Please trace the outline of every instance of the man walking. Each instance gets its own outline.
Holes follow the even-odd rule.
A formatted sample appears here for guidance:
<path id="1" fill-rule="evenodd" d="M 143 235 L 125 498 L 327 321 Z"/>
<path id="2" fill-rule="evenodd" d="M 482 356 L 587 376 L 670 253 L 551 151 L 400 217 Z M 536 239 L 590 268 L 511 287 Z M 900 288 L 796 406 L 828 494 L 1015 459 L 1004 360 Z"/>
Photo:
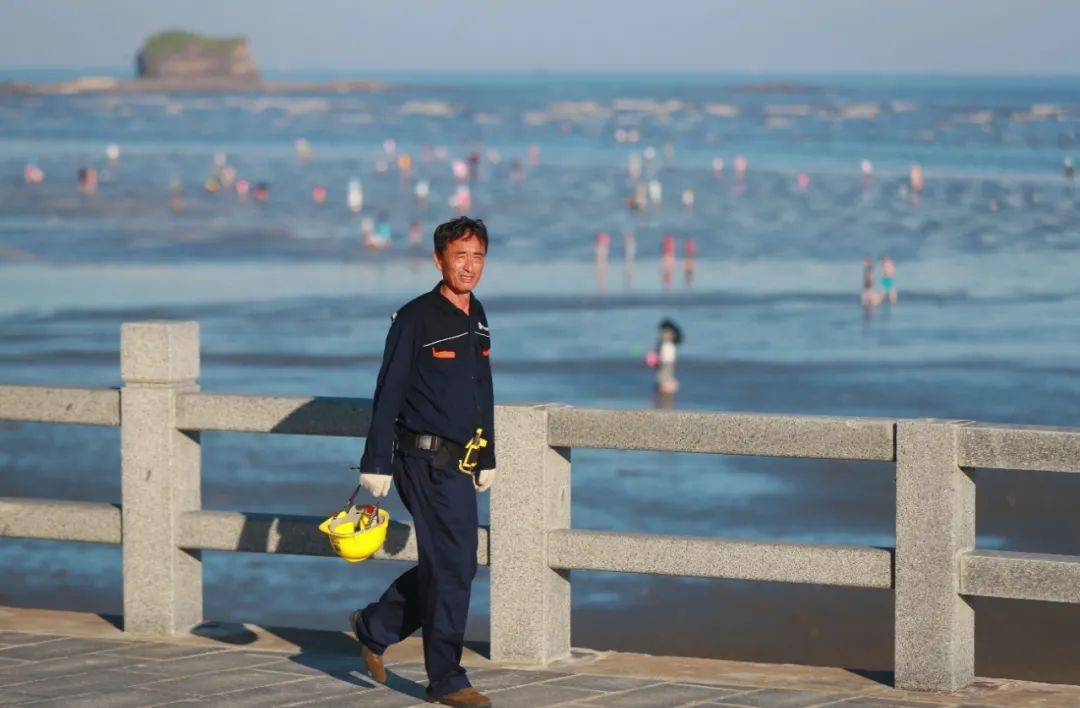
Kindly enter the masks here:
<path id="1" fill-rule="evenodd" d="M 473 689 L 460 662 L 472 583 L 477 567 L 478 520 L 476 494 L 490 488 L 495 476 L 493 392 L 489 359 L 491 334 L 482 305 L 471 293 L 482 278 L 489 238 L 484 222 L 462 216 L 438 226 L 434 233 L 434 263 L 443 276 L 434 289 L 402 306 L 392 318 L 374 396 L 372 418 L 361 463 L 360 484 L 377 498 L 388 494 L 392 481 L 411 516 L 418 549 L 418 564 L 393 582 L 378 600 L 349 617 L 371 676 L 381 683 L 387 679 L 382 656 L 387 647 L 421 629 L 430 700 L 450 706 L 490 706 L 488 698 Z"/>

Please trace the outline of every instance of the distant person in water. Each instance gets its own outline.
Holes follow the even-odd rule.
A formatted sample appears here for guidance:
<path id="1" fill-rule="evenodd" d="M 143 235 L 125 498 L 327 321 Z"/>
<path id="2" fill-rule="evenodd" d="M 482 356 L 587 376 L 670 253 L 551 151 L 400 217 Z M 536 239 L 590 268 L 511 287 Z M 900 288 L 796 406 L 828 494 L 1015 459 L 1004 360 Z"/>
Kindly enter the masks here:
<path id="1" fill-rule="evenodd" d="M 662 281 L 665 289 L 671 286 L 676 259 L 676 241 L 674 235 L 670 234 L 666 234 L 663 238 L 662 243 Z"/>
<path id="2" fill-rule="evenodd" d="M 361 243 L 366 249 L 376 251 L 382 251 L 389 247 L 390 243 L 389 223 L 382 220 L 386 217 L 380 216 L 380 221 L 378 227 L 372 218 L 366 217 L 361 220 Z"/>
<path id="3" fill-rule="evenodd" d="M 1075 168 L 1071 157 L 1064 157 L 1064 174 L 1066 178 L 1071 181 L 1075 178 Z"/>
<path id="4" fill-rule="evenodd" d="M 922 192 L 925 186 L 925 179 L 921 165 L 917 164 L 912 164 L 909 170 L 909 183 L 913 200 L 917 203 Z"/>
<path id="5" fill-rule="evenodd" d="M 45 175 L 42 169 L 32 160 L 24 166 L 24 179 L 27 184 L 39 184 L 44 181 Z"/>
<path id="6" fill-rule="evenodd" d="M 419 219 L 412 219 L 410 222 L 408 234 L 409 243 L 410 247 L 420 247 L 423 236 L 422 224 Z"/>
<path id="7" fill-rule="evenodd" d="M 466 159 L 469 168 L 468 173 L 468 177 L 470 181 L 474 181 L 478 178 L 479 165 L 481 161 L 481 156 L 479 150 L 473 149 L 469 154 Z"/>
<path id="8" fill-rule="evenodd" d="M 682 341 L 682 331 L 671 319 L 665 319 L 658 325 L 659 337 L 655 350 L 649 352 L 647 359 L 647 364 L 656 369 L 655 391 L 658 403 L 662 407 L 668 407 L 671 403 L 674 396 L 679 391 L 679 383 L 675 375 L 675 369 L 677 357 L 677 349 Z"/>
<path id="9" fill-rule="evenodd" d="M 92 194 L 97 191 L 98 181 L 98 177 L 96 169 L 92 167 L 81 167 L 78 171 L 77 176 L 78 190 L 85 194 Z"/>
<path id="10" fill-rule="evenodd" d="M 170 209 L 174 212 L 178 212 L 183 211 L 185 206 L 182 194 L 182 184 L 178 178 L 174 178 L 170 180 L 170 196 L 169 201 Z"/>
<path id="11" fill-rule="evenodd" d="M 682 203 L 684 207 L 684 211 L 688 214 L 692 212 L 695 201 L 695 194 L 692 188 L 684 188 L 681 198 Z"/>
<path id="12" fill-rule="evenodd" d="M 606 231 L 601 231 L 596 233 L 595 242 L 595 263 L 597 290 L 602 294 L 606 289 L 608 263 L 611 241 L 610 235 Z"/>
<path id="13" fill-rule="evenodd" d="M 386 212 L 380 212 L 376 221 L 375 232 L 379 237 L 389 241 L 391 237 L 392 230 L 388 215 Z"/>
<path id="14" fill-rule="evenodd" d="M 891 258 L 886 256 L 881 259 L 882 269 L 882 286 L 885 296 L 891 304 L 896 304 L 898 299 L 898 295 L 895 283 L 895 265 Z"/>
<path id="15" fill-rule="evenodd" d="M 684 245 L 684 259 L 683 263 L 685 284 L 689 287 L 693 284 L 696 266 L 697 247 L 695 241 L 692 236 L 687 236 Z"/>
<path id="16" fill-rule="evenodd" d="M 863 262 L 863 284 L 860 301 L 862 306 L 867 312 L 881 304 L 883 297 L 883 293 L 875 288 L 874 262 L 868 257 L 864 257 Z"/>
<path id="17" fill-rule="evenodd" d="M 513 183 L 518 183 L 524 181 L 524 171 L 523 166 L 520 160 L 512 160 L 509 175 L 509 181 Z"/>

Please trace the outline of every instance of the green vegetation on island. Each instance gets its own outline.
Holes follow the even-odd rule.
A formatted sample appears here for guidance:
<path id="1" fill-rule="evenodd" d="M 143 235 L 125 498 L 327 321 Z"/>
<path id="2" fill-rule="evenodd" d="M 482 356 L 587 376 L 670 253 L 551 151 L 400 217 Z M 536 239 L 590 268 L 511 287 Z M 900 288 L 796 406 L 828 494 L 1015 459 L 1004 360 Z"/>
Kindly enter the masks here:
<path id="1" fill-rule="evenodd" d="M 190 81 L 226 79 L 248 81 L 257 79 L 258 71 L 248 54 L 248 39 L 242 36 L 215 37 L 200 35 L 189 31 L 173 29 L 157 33 L 146 39 L 137 56 L 137 72 L 140 79 L 156 79 Z"/>
<path id="2" fill-rule="evenodd" d="M 159 60 L 193 47 L 208 51 L 226 53 L 234 51 L 237 46 L 246 43 L 246 38 L 241 35 L 226 37 L 215 37 L 200 35 L 186 30 L 167 30 L 155 34 L 146 39 L 139 53 L 148 60 Z"/>

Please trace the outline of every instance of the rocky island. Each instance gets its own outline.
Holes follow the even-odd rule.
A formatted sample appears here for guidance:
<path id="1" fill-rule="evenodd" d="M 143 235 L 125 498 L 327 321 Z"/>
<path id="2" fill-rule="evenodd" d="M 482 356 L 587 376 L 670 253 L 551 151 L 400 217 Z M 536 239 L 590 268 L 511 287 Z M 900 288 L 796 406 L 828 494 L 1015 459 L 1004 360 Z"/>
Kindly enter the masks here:
<path id="1" fill-rule="evenodd" d="M 376 80 L 343 80 L 327 82 L 264 81 L 249 53 L 249 41 L 243 36 L 219 37 L 206 36 L 183 30 L 168 30 L 157 33 L 146 39 L 136 55 L 136 79 L 122 80 L 106 76 L 85 76 L 69 81 L 48 84 L 0 83 L 0 93 L 73 94 L 93 93 L 178 92 L 335 93 L 377 91 L 385 87 Z"/>
<path id="2" fill-rule="evenodd" d="M 230 79 L 242 81 L 258 81 L 259 73 L 248 53 L 248 41 L 244 36 L 226 37 L 208 37 L 181 30 L 172 30 L 155 34 L 145 41 L 136 58 L 137 76 L 143 80 L 179 80 Z"/>

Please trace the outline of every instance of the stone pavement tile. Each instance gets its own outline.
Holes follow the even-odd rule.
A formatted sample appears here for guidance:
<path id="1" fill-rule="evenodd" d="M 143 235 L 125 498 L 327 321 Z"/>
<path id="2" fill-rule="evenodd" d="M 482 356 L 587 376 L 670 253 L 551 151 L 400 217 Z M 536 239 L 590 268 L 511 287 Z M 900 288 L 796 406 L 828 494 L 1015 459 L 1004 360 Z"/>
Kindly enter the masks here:
<path id="1" fill-rule="evenodd" d="M 255 670 L 306 676 L 340 675 L 364 668 L 362 673 L 367 674 L 361 656 L 333 653 L 302 653 L 288 656 L 283 656 L 277 661 L 260 666 Z"/>
<path id="2" fill-rule="evenodd" d="M 0 657 L 30 660 L 39 660 L 89 654 L 113 648 L 126 643 L 121 641 L 80 638 L 64 638 L 33 644 L 27 644 L 16 646 L 0 651 Z"/>
<path id="3" fill-rule="evenodd" d="M 391 676 L 398 676 L 404 679 L 408 679 L 426 686 L 428 682 L 426 670 L 421 663 L 419 666 L 405 666 L 395 665 L 386 667 Z M 470 683 L 474 683 L 473 679 L 486 673 L 497 670 L 506 670 L 486 667 L 466 667 L 468 676 Z M 366 668 L 361 672 L 367 676 Z"/>
<path id="4" fill-rule="evenodd" d="M 730 689 L 734 691 L 747 692 L 761 689 L 763 686 L 755 685 L 743 685 L 718 682 L 690 680 L 671 679 L 669 682 L 685 685 L 700 686 L 710 688 L 715 688 Z"/>
<path id="5" fill-rule="evenodd" d="M 905 699 L 896 699 L 884 697 L 860 696 L 853 698 L 827 704 L 830 708 L 874 708 L 883 708 L 895 706 L 901 708 L 930 708 L 943 704 L 935 702 L 913 701 Z"/>
<path id="6" fill-rule="evenodd" d="M 1049 707 L 1066 706 L 1073 708 L 1080 705 L 1080 686 L 1057 684 L 1026 683 L 1008 679 L 977 677 L 970 685 L 955 692 L 943 693 L 904 690 L 886 686 L 865 692 L 864 696 L 900 701 L 924 702 L 937 705 L 955 705 L 965 703 L 989 706 L 1028 706 Z"/>
<path id="7" fill-rule="evenodd" d="M 400 677 L 406 679 L 426 685 L 428 681 L 426 671 L 422 669 L 418 670 L 414 669 L 400 669 L 387 667 L 388 675 L 395 675 Z M 471 671 L 467 674 L 471 682 L 474 676 L 474 672 Z M 367 676 L 366 667 L 363 672 Z"/>
<path id="8" fill-rule="evenodd" d="M 973 703 L 983 703 L 983 698 L 969 697 L 965 699 L 962 695 L 955 693 L 925 692 L 904 690 L 891 687 L 882 687 L 878 689 L 866 691 L 858 696 L 859 698 L 888 700 L 896 704 L 901 704 L 906 701 L 919 704 L 921 708 L 927 708 L 927 704 L 931 706 L 953 706 L 966 700 Z M 989 703 L 993 701 L 985 701 Z"/>
<path id="9" fill-rule="evenodd" d="M 246 706 L 323 706 L 330 705 L 393 708 L 405 706 L 428 705 L 424 700 L 423 686 L 410 685 L 408 692 L 395 691 L 390 687 L 367 683 L 359 684 L 333 677 L 303 678 L 287 683 L 274 686 L 263 692 L 247 691 L 221 694 L 212 698 L 210 703 L 217 702 L 230 708 L 242 708 Z"/>
<path id="10" fill-rule="evenodd" d="M 80 695 L 53 699 L 25 704 L 37 708 L 137 708 L 153 706 L 176 700 L 175 696 L 144 689 L 127 688 L 104 692 L 93 692 Z"/>
<path id="11" fill-rule="evenodd" d="M 118 668 L 92 671 L 58 678 L 52 677 L 18 685 L 13 690 L 32 694 L 44 698 L 57 698 L 67 696 L 75 696 L 95 691 L 108 692 L 129 688 L 145 682 L 150 678 L 143 674 L 137 674 Z"/>
<path id="12" fill-rule="evenodd" d="M 536 683 L 523 686 L 487 692 L 494 705 L 500 708 L 527 708 L 551 706 L 594 697 L 601 695 L 600 691 L 575 688 L 544 683 Z"/>
<path id="13" fill-rule="evenodd" d="M 425 671 L 425 666 L 423 661 L 401 661 L 399 662 L 385 662 L 384 661 L 386 668 L 396 670 L 414 670 Z"/>
<path id="14" fill-rule="evenodd" d="M 1034 706 L 1050 708 L 1066 707 L 1075 708 L 1080 705 L 1080 686 L 1060 684 L 1046 684 L 1002 681 L 998 680 L 977 679 L 970 686 L 948 695 L 957 703 L 966 702 L 994 706 Z"/>
<path id="15" fill-rule="evenodd" d="M 59 635 L 37 634 L 4 630 L 6 631 L 0 631 L 0 644 L 11 645 L 32 644 L 50 640 L 64 638 Z"/>
<path id="16" fill-rule="evenodd" d="M 82 656 L 74 656 L 28 663 L 22 666 L 6 667 L 0 669 L 0 687 L 18 685 L 45 678 L 56 677 L 83 673 L 93 670 L 101 670 L 122 667 L 131 662 L 127 657 L 111 656 L 99 653 Z"/>
<path id="17" fill-rule="evenodd" d="M 724 705 L 764 707 L 771 708 L 799 708 L 830 703 L 846 698 L 853 697 L 852 694 L 826 693 L 815 691 L 768 688 L 762 688 L 756 690 L 719 699 Z"/>
<path id="18" fill-rule="evenodd" d="M 387 666 L 388 673 L 412 680 L 426 685 L 428 681 L 426 670 L 422 665 L 418 667 Z M 473 678 L 490 671 L 498 670 L 499 669 L 487 668 L 467 667 L 467 675 L 471 684 Z M 366 668 L 362 671 L 366 676 Z"/>
<path id="19" fill-rule="evenodd" d="M 487 671 L 472 673 L 468 673 L 470 682 L 478 691 L 485 692 L 500 689 L 514 687 L 567 676 L 565 672 L 557 672 L 533 670 L 509 669 L 493 669 Z"/>
<path id="20" fill-rule="evenodd" d="M 619 676 L 580 674 L 575 674 L 547 682 L 545 685 L 565 686 L 603 691 L 620 691 L 662 683 L 662 680 Z"/>
<path id="21" fill-rule="evenodd" d="M 633 707 L 679 706 L 716 699 L 723 699 L 738 692 L 729 689 L 668 683 L 654 685 L 615 693 L 603 694 L 584 703 L 588 705 L 623 706 Z"/>
<path id="22" fill-rule="evenodd" d="M 0 706 L 17 706 L 26 703 L 43 701 L 42 697 L 12 689 L 8 689 L 0 688 Z"/>
<path id="23" fill-rule="evenodd" d="M 411 695 L 385 688 L 381 688 L 367 693 L 352 694 L 329 701 L 320 696 L 299 703 L 291 704 L 297 706 L 329 706 L 330 704 L 379 708 L 404 708 L 410 706 L 431 706 L 424 699 Z"/>
<path id="24" fill-rule="evenodd" d="M 224 651 L 220 648 L 201 646 L 190 646 L 164 643 L 144 642 L 124 642 L 123 646 L 106 650 L 102 653 L 131 657 L 137 659 L 160 660 L 167 660 L 184 658 Z"/>
<path id="25" fill-rule="evenodd" d="M 282 654 L 274 652 L 221 651 L 213 653 L 167 661 L 147 661 L 128 667 L 133 671 L 163 678 L 174 678 L 216 671 L 227 671 L 235 669 L 249 668 L 260 665 L 273 663 L 280 660 Z M 126 657 L 115 657 L 121 659 Z"/>
<path id="26" fill-rule="evenodd" d="M 294 677 L 291 681 L 265 689 L 256 688 L 222 694 L 209 699 L 203 699 L 203 705 L 218 705 L 233 708 L 284 706 L 315 702 L 325 705 L 351 706 L 355 705 L 364 706 L 378 694 L 391 692 L 383 687 L 371 687 L 367 684 L 352 683 L 347 679 L 328 677 L 314 678 Z M 416 698 L 408 697 L 412 703 L 416 703 Z"/>
<path id="27" fill-rule="evenodd" d="M 407 662 L 388 663 L 385 665 L 388 671 L 412 678 L 422 678 L 426 683 L 426 669 L 423 661 L 409 661 Z M 488 671 L 493 669 L 488 668 L 466 667 L 467 673 L 469 677 L 484 671 Z"/>
<path id="28" fill-rule="evenodd" d="M 236 669 L 205 673 L 161 680 L 150 680 L 150 676 L 142 675 L 144 682 L 132 685 L 157 691 L 162 691 L 181 696 L 205 697 L 228 692 L 256 688 L 267 688 L 280 683 L 294 681 L 298 678 L 293 675 L 254 671 L 248 668 L 236 668 Z"/>
<path id="29" fill-rule="evenodd" d="M 389 673 L 387 681 L 385 685 L 388 689 L 395 693 L 411 697 L 414 701 L 425 702 L 427 682 L 426 675 L 423 679 L 418 681 L 395 673 Z M 364 679 L 371 681 L 365 674 Z"/>

